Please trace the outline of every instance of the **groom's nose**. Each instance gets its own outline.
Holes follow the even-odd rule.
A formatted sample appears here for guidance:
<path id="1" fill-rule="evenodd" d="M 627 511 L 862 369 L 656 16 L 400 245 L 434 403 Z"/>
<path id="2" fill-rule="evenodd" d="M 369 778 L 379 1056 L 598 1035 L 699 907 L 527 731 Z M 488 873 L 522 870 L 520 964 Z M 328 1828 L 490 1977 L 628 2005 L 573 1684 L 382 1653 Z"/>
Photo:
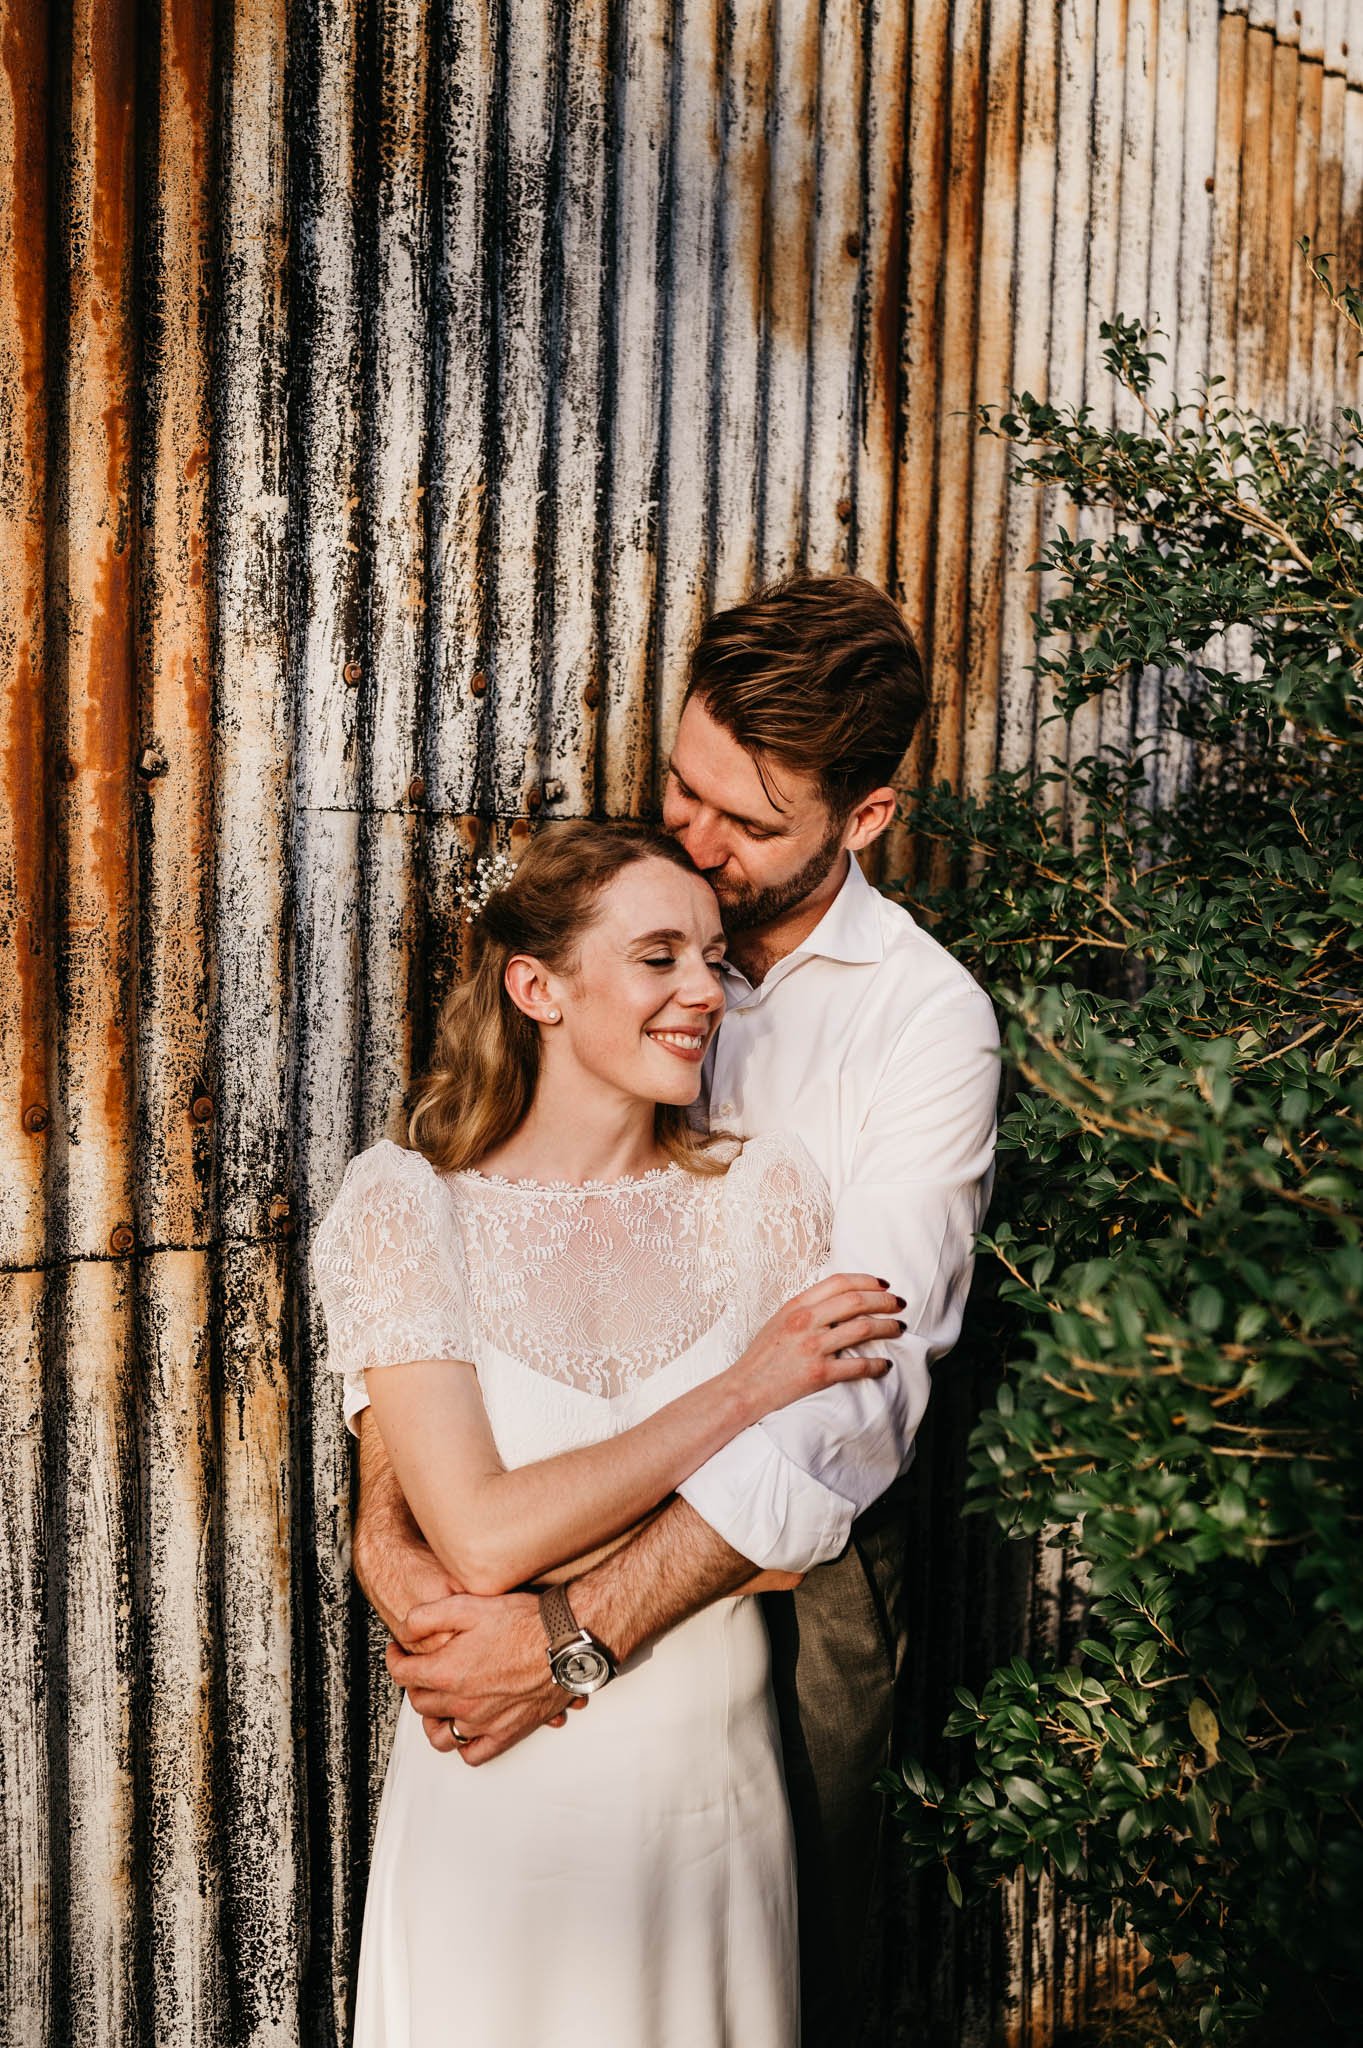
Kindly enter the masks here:
<path id="1" fill-rule="evenodd" d="M 723 842 L 721 820 L 699 807 L 674 833 L 698 869 L 705 873 L 725 866 L 729 851 Z"/>

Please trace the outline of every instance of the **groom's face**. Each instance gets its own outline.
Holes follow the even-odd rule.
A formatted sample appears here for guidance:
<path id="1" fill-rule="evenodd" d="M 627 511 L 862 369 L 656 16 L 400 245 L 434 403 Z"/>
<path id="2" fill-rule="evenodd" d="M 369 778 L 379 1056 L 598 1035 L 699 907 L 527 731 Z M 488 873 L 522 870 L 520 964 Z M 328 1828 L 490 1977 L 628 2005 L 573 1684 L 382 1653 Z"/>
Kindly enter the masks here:
<path id="1" fill-rule="evenodd" d="M 816 777 L 768 764 L 765 780 L 754 757 L 693 696 L 684 709 L 670 760 L 663 806 L 663 825 L 678 839 L 716 892 L 726 933 L 730 935 L 774 922 L 813 894 L 827 878 L 843 847 L 845 824 L 833 817 Z"/>

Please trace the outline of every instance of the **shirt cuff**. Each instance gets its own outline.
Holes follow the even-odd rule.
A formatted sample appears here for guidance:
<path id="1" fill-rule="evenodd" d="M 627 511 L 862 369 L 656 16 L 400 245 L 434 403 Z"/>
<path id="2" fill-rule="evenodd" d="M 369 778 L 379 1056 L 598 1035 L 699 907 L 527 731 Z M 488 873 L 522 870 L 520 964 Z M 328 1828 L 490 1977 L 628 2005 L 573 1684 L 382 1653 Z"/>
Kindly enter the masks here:
<path id="1" fill-rule="evenodd" d="M 363 1373 L 344 1375 L 344 1388 L 343 1412 L 346 1425 L 352 1434 L 359 1436 L 356 1421 L 358 1414 L 370 1404 Z"/>
<path id="2" fill-rule="evenodd" d="M 676 1491 L 732 1548 L 761 1569 L 803 1573 L 839 1555 L 846 1546 L 855 1514 L 854 1505 L 804 1472 L 783 1455 L 758 1424 L 746 1430 L 708 1460 Z"/>

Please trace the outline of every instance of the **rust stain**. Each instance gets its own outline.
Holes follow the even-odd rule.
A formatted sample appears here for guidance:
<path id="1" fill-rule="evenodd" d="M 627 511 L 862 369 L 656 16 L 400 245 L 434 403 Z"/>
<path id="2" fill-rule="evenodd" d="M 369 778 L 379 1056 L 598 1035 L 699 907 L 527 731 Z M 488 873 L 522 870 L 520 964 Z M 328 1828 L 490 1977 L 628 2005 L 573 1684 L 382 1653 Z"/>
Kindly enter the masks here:
<path id="1" fill-rule="evenodd" d="M 48 132 L 50 101 L 48 13 L 43 0 L 18 0 L 4 10 L 0 58 L 9 88 L 13 125 L 13 161 L 10 166 L 5 300 L 0 326 L 23 401 L 12 416 L 23 485 L 5 508 L 6 560 L 0 564 L 0 602 L 13 635 L 4 773 L 15 897 L 15 974 L 20 1102 L 47 1101 L 51 967 L 49 881 L 50 804 L 45 763 L 48 741 L 43 697 L 45 546 L 44 516 L 48 461 L 47 359 L 48 345 Z"/>
<path id="2" fill-rule="evenodd" d="M 172 0 L 164 12 L 169 30 L 170 60 L 183 82 L 185 100 L 193 118 L 189 125 L 191 144 L 190 166 L 196 188 L 204 175 L 206 159 L 206 132 L 211 105 L 212 67 L 216 10 L 213 0 Z"/>
<path id="3" fill-rule="evenodd" d="M 27 639 L 18 652 L 11 689 L 10 729 L 5 750 L 6 804 L 15 877 L 16 915 L 12 956 L 18 991 L 18 1099 L 25 1103 L 47 1098 L 50 1049 L 48 1022 L 51 987 L 48 878 L 49 806 L 43 762 L 46 749 L 42 680 L 33 668 Z"/>
<path id="4" fill-rule="evenodd" d="M 122 307 L 131 257 L 132 141 L 136 80 L 133 0 L 93 0 L 90 19 L 90 42 L 93 65 L 94 109 L 94 197 L 92 227 L 93 269 L 112 307 Z"/>
<path id="5" fill-rule="evenodd" d="M 131 860 L 131 763 L 133 739 L 132 670 L 132 586 L 130 550 L 109 538 L 96 574 L 83 739 L 91 777 L 94 812 L 90 833 L 95 878 L 110 914 L 111 935 L 126 914 Z"/>

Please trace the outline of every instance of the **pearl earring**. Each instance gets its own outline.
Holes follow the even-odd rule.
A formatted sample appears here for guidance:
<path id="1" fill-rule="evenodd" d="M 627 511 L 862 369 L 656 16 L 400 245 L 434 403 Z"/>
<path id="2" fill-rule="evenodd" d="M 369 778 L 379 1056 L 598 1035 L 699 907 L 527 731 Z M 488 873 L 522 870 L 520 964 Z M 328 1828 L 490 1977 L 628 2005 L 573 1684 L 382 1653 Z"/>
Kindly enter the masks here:
<path id="1" fill-rule="evenodd" d="M 560 1012 L 556 1007 L 547 1012 L 547 1020 L 552 1023 L 557 1023 L 560 1019 Z"/>

